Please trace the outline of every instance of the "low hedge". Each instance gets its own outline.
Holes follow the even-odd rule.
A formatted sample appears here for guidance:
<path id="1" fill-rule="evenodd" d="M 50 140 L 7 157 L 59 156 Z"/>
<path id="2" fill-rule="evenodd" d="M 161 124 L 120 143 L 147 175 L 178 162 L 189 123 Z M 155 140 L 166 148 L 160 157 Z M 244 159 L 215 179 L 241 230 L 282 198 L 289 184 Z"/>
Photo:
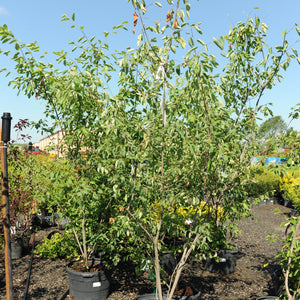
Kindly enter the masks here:
<path id="1" fill-rule="evenodd" d="M 251 168 L 250 173 L 250 179 L 245 186 L 245 189 L 249 197 L 253 199 L 261 199 L 259 200 L 268 199 L 274 197 L 291 200 L 295 207 L 300 207 L 300 172 L 298 167 L 287 168 L 286 166 L 272 166 L 255 166 Z"/>
<path id="2" fill-rule="evenodd" d="M 245 186 L 245 189 L 249 197 L 255 199 L 268 199 L 274 197 L 280 197 L 280 176 L 276 171 L 276 167 L 270 166 L 258 166 L 256 167 L 252 167 L 250 173 L 250 179 Z"/>

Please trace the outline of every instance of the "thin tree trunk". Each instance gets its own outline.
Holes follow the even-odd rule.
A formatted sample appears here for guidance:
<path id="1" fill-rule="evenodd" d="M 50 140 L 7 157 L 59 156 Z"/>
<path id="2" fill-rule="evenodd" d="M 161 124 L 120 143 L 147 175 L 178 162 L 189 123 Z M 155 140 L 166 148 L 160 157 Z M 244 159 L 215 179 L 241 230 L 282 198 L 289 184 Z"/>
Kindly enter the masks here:
<path id="1" fill-rule="evenodd" d="M 88 264 L 87 250 L 86 241 L 85 223 L 85 214 L 83 210 L 82 217 L 82 232 L 83 244 L 84 260 L 85 266 L 89 265 Z"/>
<path id="2" fill-rule="evenodd" d="M 158 246 L 158 239 L 156 236 L 153 242 L 154 250 L 154 264 L 156 279 L 156 297 L 158 294 L 159 300 L 163 300 L 163 293 L 161 284 L 160 271 L 160 264 Z"/>

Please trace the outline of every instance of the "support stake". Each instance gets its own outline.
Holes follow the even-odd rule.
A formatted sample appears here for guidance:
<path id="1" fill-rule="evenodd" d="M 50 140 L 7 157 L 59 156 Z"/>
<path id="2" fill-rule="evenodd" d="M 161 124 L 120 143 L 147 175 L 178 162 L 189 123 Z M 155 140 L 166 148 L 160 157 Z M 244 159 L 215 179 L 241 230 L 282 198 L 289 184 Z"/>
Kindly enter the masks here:
<path id="1" fill-rule="evenodd" d="M 10 235 L 10 227 L 9 208 L 8 185 L 7 157 L 7 143 L 10 139 L 10 125 L 11 119 L 10 113 L 4 113 L 2 117 L 2 132 L 0 127 L 1 136 L 0 147 L 1 169 L 1 180 L 2 202 L 3 226 L 5 242 L 5 267 L 6 289 L 6 300 L 13 300 L 12 270 L 11 250 Z"/>

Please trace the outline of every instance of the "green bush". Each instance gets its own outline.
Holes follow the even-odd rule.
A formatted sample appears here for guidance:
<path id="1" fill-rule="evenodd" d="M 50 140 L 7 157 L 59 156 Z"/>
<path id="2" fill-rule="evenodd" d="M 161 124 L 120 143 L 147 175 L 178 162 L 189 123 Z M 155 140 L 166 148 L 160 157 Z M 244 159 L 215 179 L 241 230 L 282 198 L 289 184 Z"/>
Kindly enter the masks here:
<path id="1" fill-rule="evenodd" d="M 247 193 L 250 198 L 259 199 L 257 198 L 266 199 L 273 197 L 277 197 L 280 196 L 280 177 L 276 171 L 276 167 L 270 166 L 262 166 L 260 167 L 255 167 L 251 168 L 250 174 L 250 178 L 249 182 L 245 185 L 245 189 Z"/>
<path id="2" fill-rule="evenodd" d="M 291 200 L 295 206 L 295 207 L 300 208 L 300 181 L 299 170 L 298 170 L 294 172 L 282 172 L 280 180 L 280 187 L 281 195 L 284 199 Z"/>
<path id="3" fill-rule="evenodd" d="M 49 238 L 47 238 L 47 237 L 43 239 L 42 244 L 38 245 L 35 250 L 35 254 L 45 258 L 73 258 L 78 256 L 79 255 L 78 251 L 78 247 L 76 242 L 74 238 L 70 238 L 70 236 L 67 232 L 63 234 L 56 232 Z"/>

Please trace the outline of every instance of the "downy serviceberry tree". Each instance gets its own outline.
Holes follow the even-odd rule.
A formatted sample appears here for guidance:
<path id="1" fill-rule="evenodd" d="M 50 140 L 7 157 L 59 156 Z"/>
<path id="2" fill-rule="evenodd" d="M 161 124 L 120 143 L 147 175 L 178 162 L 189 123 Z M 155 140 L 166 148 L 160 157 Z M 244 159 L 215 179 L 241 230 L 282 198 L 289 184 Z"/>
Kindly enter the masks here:
<path id="1" fill-rule="evenodd" d="M 165 291 L 168 300 L 172 298 L 189 255 L 201 257 L 217 255 L 218 250 L 226 246 L 226 237 L 234 232 L 238 220 L 249 213 L 249 204 L 243 187 L 250 159 L 256 152 L 255 137 L 257 115 L 263 108 L 260 104 L 264 91 L 273 87 L 282 77 L 281 72 L 287 69 L 292 59 L 297 57 L 297 50 L 290 49 L 284 33 L 282 44 L 273 48 L 265 44 L 268 27 L 257 17 L 236 24 L 226 35 L 212 41 L 219 51 L 218 55 L 208 50 L 213 47 L 201 39 L 202 32 L 199 24 L 189 24 L 189 17 L 192 12 L 190 1 L 184 0 L 154 2 L 162 10 L 163 20 L 148 26 L 144 21 L 148 6 L 145 0 L 130 0 L 134 11 L 132 28 L 137 35 L 137 48 L 129 48 L 110 54 L 108 45 L 94 37 L 87 37 L 82 30 L 82 37 L 72 44 L 71 54 L 65 51 L 53 53 L 58 57 L 55 62 L 49 63 L 40 52 L 36 43 L 26 44 L 20 42 L 5 25 L 0 28 L 0 38 L 3 44 L 12 44 L 14 48 L 3 53 L 14 61 L 17 74 L 9 83 L 17 90 L 45 102 L 45 115 L 54 120 L 48 127 L 63 129 L 64 134 L 63 150 L 79 180 L 80 188 L 74 181 L 74 196 L 70 183 L 65 187 L 68 191 L 65 198 L 52 196 L 62 210 L 72 209 L 72 223 L 78 238 L 83 254 L 87 258 L 88 252 L 87 245 L 100 243 L 117 263 L 121 256 L 144 262 L 150 257 L 155 271 L 157 298 L 162 300 Z M 172 252 L 179 260 L 168 277 L 161 267 L 160 258 L 163 251 Z M 110 80 L 116 80 L 118 88 L 116 92 L 109 94 L 107 89 Z M 72 21 L 72 27 L 77 27 L 74 14 L 70 18 L 63 15 L 63 21 Z M 35 126 L 46 129 L 47 124 L 41 121 Z M 60 178 L 60 174 L 51 174 L 50 179 Z M 125 28 L 125 24 L 121 24 L 115 30 Z M 60 180 L 62 186 L 66 180 Z"/>

